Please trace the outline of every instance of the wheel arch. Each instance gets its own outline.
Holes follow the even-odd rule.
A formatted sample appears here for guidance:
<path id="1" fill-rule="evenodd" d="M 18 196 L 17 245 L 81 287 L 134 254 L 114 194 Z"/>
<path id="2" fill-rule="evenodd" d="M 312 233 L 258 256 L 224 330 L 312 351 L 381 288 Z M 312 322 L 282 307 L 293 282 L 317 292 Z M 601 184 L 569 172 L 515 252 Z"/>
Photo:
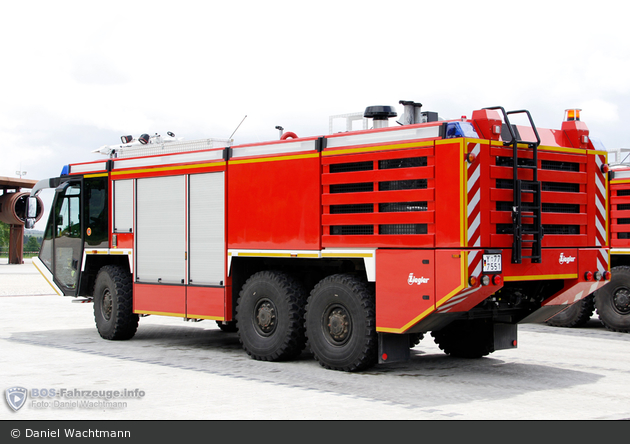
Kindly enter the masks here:
<path id="1" fill-rule="evenodd" d="M 85 255 L 84 266 L 81 275 L 79 287 L 79 295 L 84 296 L 93 296 L 94 286 L 99 270 L 103 267 L 109 265 L 114 265 L 122 267 L 127 272 L 131 274 L 130 263 L 127 255 L 93 255 L 89 254 Z"/>

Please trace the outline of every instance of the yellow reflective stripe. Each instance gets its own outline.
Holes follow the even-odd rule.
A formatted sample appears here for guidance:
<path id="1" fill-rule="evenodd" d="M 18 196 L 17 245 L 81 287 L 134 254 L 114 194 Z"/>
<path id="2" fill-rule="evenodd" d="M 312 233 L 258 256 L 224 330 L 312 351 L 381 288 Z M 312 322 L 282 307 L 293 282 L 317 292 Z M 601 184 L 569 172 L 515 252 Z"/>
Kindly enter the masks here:
<path id="1" fill-rule="evenodd" d="M 582 154 L 587 154 L 594 151 L 592 151 L 584 149 L 568 148 L 562 147 L 554 147 L 540 146 L 539 145 L 538 150 L 547 151 L 553 151 L 569 153 Z"/>
<path id="2" fill-rule="evenodd" d="M 556 275 L 540 275 L 518 276 L 505 276 L 503 281 L 522 281 L 544 279 L 574 279 L 578 278 L 578 274 L 560 274 Z"/>
<path id="3" fill-rule="evenodd" d="M 322 252 L 322 257 L 337 258 L 354 257 L 352 258 L 359 257 L 373 257 L 373 253 L 328 253 Z"/>
<path id="4" fill-rule="evenodd" d="M 343 154 L 360 153 L 364 153 L 378 151 L 410 148 L 419 147 L 433 146 L 434 142 L 432 139 L 431 141 L 419 142 L 400 144 L 394 144 L 384 145 L 373 147 L 353 148 L 349 149 L 335 150 L 332 147 L 330 151 L 322 151 L 322 156 L 338 155 Z"/>
<path id="5" fill-rule="evenodd" d="M 134 313 L 139 314 L 143 314 L 160 315 L 164 316 L 183 317 L 181 318 L 186 317 L 186 315 L 181 313 L 160 312 L 143 310 L 134 310 Z"/>
<path id="6" fill-rule="evenodd" d="M 87 174 L 83 176 L 86 178 L 105 177 L 109 176 L 108 175 L 108 173 L 96 173 L 94 174 Z"/>
<path id="7" fill-rule="evenodd" d="M 319 157 L 319 153 L 313 153 L 311 154 L 295 155 L 283 156 L 271 157 L 251 159 L 235 160 L 230 160 L 229 163 L 231 165 L 240 164 L 255 163 L 277 161 L 302 159 Z"/>
<path id="8" fill-rule="evenodd" d="M 181 170 L 196 169 L 219 166 L 223 166 L 227 163 L 224 161 L 216 162 L 200 164 L 184 165 L 150 168 L 145 168 L 130 170 L 112 171 L 111 175 L 121 175 L 136 174 L 154 172 L 176 171 Z"/>
<path id="9" fill-rule="evenodd" d="M 209 316 L 192 314 L 188 314 L 186 317 L 193 319 L 202 319 L 209 320 L 224 321 L 225 319 L 224 317 L 220 316 Z"/>

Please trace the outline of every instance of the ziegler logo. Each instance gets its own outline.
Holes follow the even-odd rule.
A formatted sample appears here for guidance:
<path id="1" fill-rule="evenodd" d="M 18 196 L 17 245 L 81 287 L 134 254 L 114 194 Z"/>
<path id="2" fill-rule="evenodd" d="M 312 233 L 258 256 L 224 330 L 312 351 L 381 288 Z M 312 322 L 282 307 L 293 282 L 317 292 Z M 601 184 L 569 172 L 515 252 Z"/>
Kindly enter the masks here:
<path id="1" fill-rule="evenodd" d="M 419 277 L 415 277 L 413 273 L 409 273 L 408 283 L 409 285 L 418 284 L 416 285 L 424 284 L 429 282 L 429 278 Z"/>
<path id="2" fill-rule="evenodd" d="M 576 258 L 572 256 L 564 256 L 563 252 L 562 254 L 561 252 L 559 259 L 559 263 L 562 264 L 566 264 L 574 262 Z"/>

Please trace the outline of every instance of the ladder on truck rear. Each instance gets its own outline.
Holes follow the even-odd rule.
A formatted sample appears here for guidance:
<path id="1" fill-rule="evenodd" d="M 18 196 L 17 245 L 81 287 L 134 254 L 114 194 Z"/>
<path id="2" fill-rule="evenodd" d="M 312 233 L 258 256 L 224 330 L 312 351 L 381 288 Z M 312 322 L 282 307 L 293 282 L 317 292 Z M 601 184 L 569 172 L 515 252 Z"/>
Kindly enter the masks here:
<path id="1" fill-rule="evenodd" d="M 512 146 L 513 154 L 513 197 L 512 216 L 513 230 L 512 263 L 520 264 L 524 258 L 529 258 L 532 263 L 540 263 L 542 254 L 541 247 L 544 234 L 541 217 L 541 184 L 538 180 L 538 164 L 537 151 L 540 144 L 540 138 L 530 113 L 526 110 L 519 110 L 506 112 L 503 107 L 492 107 L 487 109 L 497 109 L 501 110 L 510 139 L 508 142 L 504 136 L 504 146 Z M 509 114 L 522 114 L 526 114 L 536 138 L 535 142 L 521 140 L 508 118 Z M 522 157 L 518 157 L 518 143 L 527 144 L 528 149 L 532 151 L 532 159 Z M 520 170 L 532 170 L 532 180 L 519 179 Z M 530 255 L 523 257 L 523 250 L 524 244 L 532 249 Z M 532 202 L 524 202 L 523 196 L 532 195 Z"/>

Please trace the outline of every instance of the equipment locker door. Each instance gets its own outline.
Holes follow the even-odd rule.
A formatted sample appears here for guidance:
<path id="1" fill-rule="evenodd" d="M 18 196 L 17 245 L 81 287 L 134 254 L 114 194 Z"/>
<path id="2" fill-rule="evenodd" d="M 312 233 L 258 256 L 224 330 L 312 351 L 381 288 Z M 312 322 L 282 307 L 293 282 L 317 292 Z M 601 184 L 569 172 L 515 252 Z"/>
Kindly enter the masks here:
<path id="1" fill-rule="evenodd" d="M 134 311 L 138 313 L 154 313 L 174 316 L 224 320 L 225 241 L 224 171 L 197 174 L 146 178 L 139 178 L 136 182 L 136 272 L 134 290 Z"/>

